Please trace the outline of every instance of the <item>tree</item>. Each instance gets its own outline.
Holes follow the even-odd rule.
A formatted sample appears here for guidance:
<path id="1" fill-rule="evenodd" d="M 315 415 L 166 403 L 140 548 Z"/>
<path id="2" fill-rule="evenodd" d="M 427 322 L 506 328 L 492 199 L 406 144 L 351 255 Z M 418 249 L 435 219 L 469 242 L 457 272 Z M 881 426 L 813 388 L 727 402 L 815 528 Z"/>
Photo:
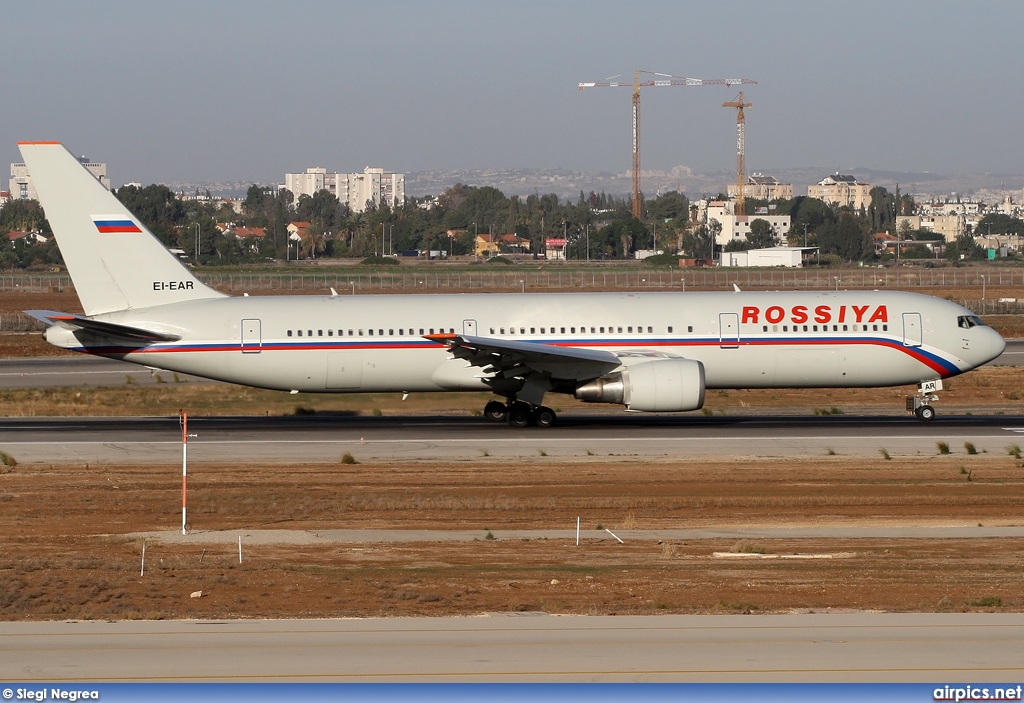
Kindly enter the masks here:
<path id="1" fill-rule="evenodd" d="M 307 259 L 315 259 L 317 255 L 323 252 L 326 248 L 328 240 L 326 234 L 318 224 L 311 224 L 301 242 L 300 249 Z"/>
<path id="2" fill-rule="evenodd" d="M 777 242 L 777 238 L 774 230 L 769 222 L 761 218 L 757 218 L 750 222 L 750 230 L 746 237 L 746 239 L 751 248 L 766 248 L 776 246 Z"/>
<path id="3" fill-rule="evenodd" d="M 714 257 L 714 248 L 717 237 L 721 230 L 721 224 L 716 219 L 712 218 L 709 224 L 702 224 L 688 231 L 682 236 L 681 249 L 694 259 L 710 259 Z"/>
<path id="4" fill-rule="evenodd" d="M 985 250 L 976 243 L 970 232 L 964 232 L 953 241 L 947 244 L 945 250 L 945 257 L 950 260 L 954 261 L 973 260 L 980 260 L 984 259 L 986 255 Z"/>
<path id="5" fill-rule="evenodd" d="M 119 201 L 167 246 L 175 246 L 178 242 L 178 228 L 185 224 L 187 218 L 184 202 L 167 186 L 154 184 L 141 188 L 134 186 L 124 186 L 114 192 Z"/>
<path id="6" fill-rule="evenodd" d="M 981 218 L 975 230 L 975 234 L 979 236 L 984 236 L 1002 234 L 1009 234 L 1020 235 L 1024 234 L 1024 221 L 1012 216 L 1001 213 L 990 213 Z"/>
<path id="7" fill-rule="evenodd" d="M 647 203 L 647 207 L 649 215 L 652 220 L 666 221 L 678 218 L 687 214 L 689 207 L 689 201 L 686 196 L 678 192 L 673 191 L 661 195 L 657 198 Z"/>
<path id="8" fill-rule="evenodd" d="M 816 239 L 822 256 L 835 255 L 846 261 L 862 260 L 869 253 L 873 251 L 873 242 L 868 224 L 852 212 L 845 211 L 840 214 L 837 222 L 824 225 L 818 230 Z"/>

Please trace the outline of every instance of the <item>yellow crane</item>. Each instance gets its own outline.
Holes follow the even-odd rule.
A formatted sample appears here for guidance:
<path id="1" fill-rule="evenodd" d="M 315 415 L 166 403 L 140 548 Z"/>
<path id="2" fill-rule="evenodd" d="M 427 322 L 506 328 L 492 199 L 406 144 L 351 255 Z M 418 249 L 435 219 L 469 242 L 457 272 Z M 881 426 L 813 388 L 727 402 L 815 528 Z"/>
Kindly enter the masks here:
<path id="1" fill-rule="evenodd" d="M 642 87 L 688 86 L 711 85 L 757 84 L 752 80 L 743 78 L 731 79 L 700 79 L 683 77 L 637 69 L 635 73 L 633 82 L 615 82 L 610 78 L 604 81 L 579 83 L 578 90 L 593 87 L 633 87 L 632 106 L 633 155 L 632 174 L 632 214 L 636 219 L 641 219 L 640 154 L 640 92 Z M 655 76 L 652 79 L 641 81 L 641 75 Z"/>
<path id="2" fill-rule="evenodd" d="M 744 221 L 745 214 L 745 118 L 744 109 L 753 105 L 744 101 L 744 95 L 741 90 L 736 100 L 722 103 L 723 107 L 735 108 L 737 112 L 737 199 L 735 211 L 737 222 Z"/>

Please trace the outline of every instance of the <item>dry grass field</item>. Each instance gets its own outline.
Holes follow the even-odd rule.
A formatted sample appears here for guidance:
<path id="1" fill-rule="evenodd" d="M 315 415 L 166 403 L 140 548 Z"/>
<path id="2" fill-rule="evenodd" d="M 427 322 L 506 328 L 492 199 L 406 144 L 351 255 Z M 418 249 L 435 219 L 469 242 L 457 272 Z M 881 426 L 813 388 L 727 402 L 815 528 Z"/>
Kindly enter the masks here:
<path id="1" fill-rule="evenodd" d="M 146 540 L 146 574 L 140 574 L 144 531 L 175 535 L 180 528 L 180 466 L 13 466 L 0 475 L 0 529 L 5 536 L 0 558 L 0 610 L 4 619 L 68 619 L 381 616 L 530 611 L 582 614 L 760 612 L 837 609 L 908 611 L 1024 610 L 1024 540 L 1004 538 L 675 539 L 659 536 L 658 530 L 690 528 L 824 527 L 992 526 L 1024 524 L 1024 467 L 1012 455 L 938 456 L 894 460 L 827 457 L 811 460 L 561 461 L 539 458 L 512 465 L 485 458 L 469 462 L 269 466 L 205 465 L 190 470 L 189 513 L 193 539 Z M 330 529 L 390 529 L 471 530 L 478 537 L 464 540 L 340 542 L 317 536 Z M 582 518 L 583 540 L 545 536 L 544 530 L 572 530 Z M 536 530 L 532 537 L 503 538 L 503 530 Z M 209 542 L 202 537 L 213 530 L 227 530 L 225 540 Z M 622 545 L 604 531 L 606 527 L 625 537 Z M 236 535 L 243 537 L 243 560 L 239 563 Z M 722 553 L 746 553 L 748 558 L 723 558 Z"/>

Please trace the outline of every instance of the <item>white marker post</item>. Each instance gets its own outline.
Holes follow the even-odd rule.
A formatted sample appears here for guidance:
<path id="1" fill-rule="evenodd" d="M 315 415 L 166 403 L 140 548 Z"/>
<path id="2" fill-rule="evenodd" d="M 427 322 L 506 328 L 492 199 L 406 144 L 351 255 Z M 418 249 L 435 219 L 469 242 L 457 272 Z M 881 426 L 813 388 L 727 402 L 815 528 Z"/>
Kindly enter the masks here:
<path id="1" fill-rule="evenodd" d="M 576 539 L 576 546 L 579 546 L 580 540 L 580 517 L 577 518 Z"/>
<path id="2" fill-rule="evenodd" d="M 182 535 L 186 535 L 187 513 L 187 441 L 188 437 L 187 426 L 187 413 L 180 409 L 180 423 L 182 431 L 183 456 L 182 471 Z"/>

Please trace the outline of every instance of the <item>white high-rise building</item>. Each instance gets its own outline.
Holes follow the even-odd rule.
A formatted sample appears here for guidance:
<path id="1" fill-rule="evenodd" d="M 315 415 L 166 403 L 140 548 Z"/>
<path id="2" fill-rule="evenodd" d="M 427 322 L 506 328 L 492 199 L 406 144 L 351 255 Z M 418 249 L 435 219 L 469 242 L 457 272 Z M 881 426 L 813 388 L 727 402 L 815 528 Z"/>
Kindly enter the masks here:
<path id="1" fill-rule="evenodd" d="M 403 205 L 405 198 L 405 174 L 390 173 L 381 168 L 366 167 L 363 173 L 350 174 L 336 173 L 328 173 L 323 167 L 307 168 L 305 173 L 294 173 L 285 174 L 284 188 L 292 192 L 296 200 L 302 195 L 312 195 L 321 190 L 326 190 L 336 196 L 341 203 L 346 205 L 354 212 L 364 212 L 369 201 L 378 206 L 385 202 L 392 207 Z"/>

